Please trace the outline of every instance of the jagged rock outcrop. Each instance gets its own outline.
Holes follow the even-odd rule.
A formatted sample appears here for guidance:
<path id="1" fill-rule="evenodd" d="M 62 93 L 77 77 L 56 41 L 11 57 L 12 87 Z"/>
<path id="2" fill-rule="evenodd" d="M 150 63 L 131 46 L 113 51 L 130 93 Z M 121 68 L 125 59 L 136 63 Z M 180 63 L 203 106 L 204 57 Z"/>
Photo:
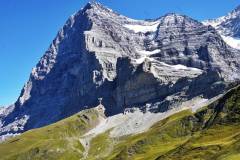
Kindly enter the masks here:
<path id="1" fill-rule="evenodd" d="M 219 33 L 226 42 L 227 43 L 232 47 L 238 49 L 240 49 L 240 39 L 239 41 L 240 35 L 240 23 L 239 25 L 240 19 L 240 6 L 239 6 L 225 16 L 220 17 L 216 19 L 207 20 L 203 22 L 206 25 L 210 25 L 214 27 Z"/>
<path id="2" fill-rule="evenodd" d="M 240 19 L 240 6 L 239 6 L 225 16 L 220 17 L 220 18 L 208 20 L 204 21 L 204 23 L 211 25 L 217 29 L 221 34 L 225 36 L 240 37 L 240 27 L 239 23 Z"/>
<path id="3" fill-rule="evenodd" d="M 177 106 L 182 102 L 197 96 L 202 96 L 205 98 L 211 98 L 223 92 L 227 82 L 237 81 L 240 77 L 239 70 L 239 56 L 238 52 L 225 44 L 221 37 L 213 27 L 209 26 L 205 26 L 201 23 L 186 16 L 175 14 L 168 14 L 155 20 L 145 21 L 135 20 L 122 16 L 103 6 L 97 3 L 89 3 L 85 7 L 70 18 L 59 32 L 57 36 L 37 65 L 32 71 L 29 81 L 25 85 L 20 96 L 15 105 L 2 112 L 0 116 L 0 135 L 11 133 L 20 133 L 27 130 L 47 125 L 69 116 L 91 106 L 96 106 L 98 102 L 98 98 L 103 98 L 103 103 L 106 108 L 106 114 L 111 115 L 121 112 L 126 108 L 130 108 L 134 106 L 142 107 L 147 103 L 151 103 L 160 102 L 158 106 L 154 111 L 164 111 Z"/>

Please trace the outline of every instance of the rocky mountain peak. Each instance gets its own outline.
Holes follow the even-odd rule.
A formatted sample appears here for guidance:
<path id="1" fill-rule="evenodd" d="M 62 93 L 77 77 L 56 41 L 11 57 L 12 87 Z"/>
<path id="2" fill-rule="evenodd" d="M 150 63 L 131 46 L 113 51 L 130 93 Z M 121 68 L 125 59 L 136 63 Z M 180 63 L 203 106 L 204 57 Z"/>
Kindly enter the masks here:
<path id="1" fill-rule="evenodd" d="M 230 14 L 235 14 L 233 13 L 238 14 L 239 17 L 240 11 L 240 5 L 236 7 Z"/>
<path id="2" fill-rule="evenodd" d="M 103 17 L 105 18 L 113 16 L 115 17 L 120 15 L 109 8 L 105 6 L 100 3 L 96 2 L 89 2 L 82 10 L 82 12 L 87 14 L 88 16 L 93 17 Z"/>
<path id="3" fill-rule="evenodd" d="M 92 9 L 96 11 L 97 10 L 106 11 L 110 11 L 110 9 L 109 9 L 100 3 L 96 2 L 88 2 L 83 9 L 83 11 L 89 10 Z"/>
<path id="4" fill-rule="evenodd" d="M 202 25 L 201 23 L 185 15 L 178 14 L 174 13 L 170 13 L 166 14 L 165 16 L 163 16 L 160 18 L 161 24 L 170 25 L 199 25 L 197 26 Z"/>
<path id="5" fill-rule="evenodd" d="M 230 12 L 225 16 L 220 17 L 216 19 L 212 19 L 204 21 L 203 20 L 203 24 L 213 26 L 218 32 L 220 34 L 227 44 L 234 48 L 239 49 L 240 49 L 240 39 L 239 41 L 240 35 L 240 23 L 239 25 L 240 17 L 240 6 L 236 7 L 233 11 Z"/>
<path id="6" fill-rule="evenodd" d="M 239 23 L 240 17 L 240 6 L 237 7 L 237 8 L 230 12 L 225 16 L 220 17 L 216 19 L 207 20 L 203 22 L 203 23 L 207 25 L 211 25 L 217 29 L 222 35 L 227 36 L 240 37 L 240 27 Z"/>
<path id="7" fill-rule="evenodd" d="M 58 33 L 52 44 L 34 68 L 28 81 L 23 88 L 20 96 L 16 103 L 7 110 L 1 111 L 0 122 L 0 136 L 9 133 L 20 133 L 30 129 L 44 126 L 70 116 L 82 110 L 96 106 L 100 97 L 106 109 L 106 115 L 113 115 L 133 107 L 144 108 L 146 103 L 150 103 L 150 110 L 159 111 L 163 112 L 176 107 L 181 103 L 190 99 L 201 95 L 207 99 L 220 93 L 225 89 L 225 82 L 234 81 L 239 78 L 239 60 L 236 53 L 226 46 L 221 38 L 214 30 L 189 17 L 177 14 L 168 14 L 154 21 L 135 20 L 116 13 L 98 3 L 88 3 L 84 8 L 72 16 Z"/>

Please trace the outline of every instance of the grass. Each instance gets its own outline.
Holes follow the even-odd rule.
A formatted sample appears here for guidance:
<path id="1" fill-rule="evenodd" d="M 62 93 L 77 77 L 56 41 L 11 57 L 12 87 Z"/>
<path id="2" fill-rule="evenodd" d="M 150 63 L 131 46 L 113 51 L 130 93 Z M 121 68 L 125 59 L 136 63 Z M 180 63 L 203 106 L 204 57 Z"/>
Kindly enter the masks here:
<path id="1" fill-rule="evenodd" d="M 37 129 L 31 130 L 22 134 L 22 135 L 11 139 L 1 144 L 0 145 L 0 159 L 13 160 L 17 159 L 20 160 L 27 160 L 27 159 L 31 160 L 60 159 L 80 159 L 84 150 L 84 149 L 79 140 L 79 137 L 96 125 L 98 116 L 98 112 L 93 109 L 91 110 L 86 110 L 82 112 L 64 120 L 58 122 L 49 126 Z"/>
<path id="2" fill-rule="evenodd" d="M 87 160 L 177 160 L 229 160 L 236 160 L 240 159 L 240 96 L 240 86 L 231 90 L 224 96 L 210 105 L 198 110 L 198 112 L 193 114 L 191 111 L 183 111 L 173 115 L 157 123 L 144 133 L 116 138 L 111 138 L 108 131 L 93 138 L 90 144 Z M 80 137 L 91 128 L 95 126 L 97 122 L 98 113 L 94 110 L 86 110 L 74 116 L 49 126 L 42 128 L 29 131 L 17 137 L 11 139 L 0 145 L 0 159 L 22 159 L 27 160 L 56 159 L 65 160 L 83 159 L 82 156 L 84 149 L 79 141 Z"/>
<path id="3" fill-rule="evenodd" d="M 97 136 L 91 140 L 90 149 L 88 154 L 88 158 L 89 160 L 93 160 L 97 159 L 99 160 L 103 159 L 110 154 L 111 154 L 112 148 L 114 145 L 114 139 L 111 139 L 108 132 L 101 134 Z"/>
<path id="4" fill-rule="evenodd" d="M 179 121 L 178 120 L 187 115 L 191 114 L 191 112 L 189 111 L 183 111 L 183 112 L 167 118 L 164 120 L 156 124 L 147 132 L 133 136 L 130 136 L 123 138 L 122 142 L 116 145 L 116 146 L 112 153 L 114 153 L 107 159 L 134 159 L 138 160 L 147 159 L 153 159 L 158 158 L 159 154 L 163 154 L 171 150 L 172 150 L 186 142 L 190 137 L 190 136 L 185 129 L 186 128 L 176 127 L 168 127 L 171 126 L 181 126 L 181 122 Z"/>
<path id="5" fill-rule="evenodd" d="M 200 110 L 195 114 L 193 114 L 189 111 L 183 111 L 167 118 L 154 125 L 148 132 L 132 136 L 124 137 L 121 142 L 116 145 L 111 154 L 104 159 L 135 160 L 143 160 L 160 159 L 158 160 L 170 159 L 174 160 L 177 159 L 181 160 L 204 159 L 239 159 L 240 139 L 239 111 L 240 105 L 240 89 L 239 87 L 228 92 L 225 96 L 214 103 Z"/>

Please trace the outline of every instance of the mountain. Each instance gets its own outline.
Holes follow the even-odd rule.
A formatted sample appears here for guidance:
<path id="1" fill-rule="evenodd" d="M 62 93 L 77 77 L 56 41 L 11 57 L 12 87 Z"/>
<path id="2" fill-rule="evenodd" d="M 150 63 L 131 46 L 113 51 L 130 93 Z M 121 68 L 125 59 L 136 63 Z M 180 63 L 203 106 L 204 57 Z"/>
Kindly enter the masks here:
<path id="1" fill-rule="evenodd" d="M 86 151 L 86 146 L 82 145 L 83 139 L 92 132 L 97 125 L 105 118 L 103 106 L 101 105 L 95 108 L 84 110 L 70 117 L 51 125 L 41 128 L 28 131 L 17 137 L 8 140 L 0 144 L 0 160 L 7 160 L 16 159 L 21 160 L 32 159 L 42 160 L 46 159 L 51 160 L 59 159 L 74 160 L 84 159 L 89 160 L 101 159 L 108 160 L 135 160 L 140 159 L 169 160 L 174 159 L 185 160 L 200 159 L 209 160 L 213 159 L 218 160 L 236 160 L 240 158 L 239 152 L 240 138 L 240 85 L 230 90 L 209 105 L 194 112 L 187 109 L 164 119 L 156 123 L 149 129 L 146 132 L 135 135 L 130 135 L 119 137 L 113 137 L 114 129 L 107 130 L 91 139 L 88 144 L 88 148 Z"/>
<path id="2" fill-rule="evenodd" d="M 239 6 L 231 12 L 226 15 L 216 19 L 207 20 L 203 22 L 206 25 L 210 25 L 214 27 L 228 44 L 233 47 L 239 49 L 240 49 L 240 23 L 239 25 L 240 19 L 240 6 Z"/>
<path id="3" fill-rule="evenodd" d="M 71 116 L 81 111 L 99 105 L 99 99 L 106 110 L 106 116 L 113 116 L 124 112 L 138 109 L 142 112 L 149 111 L 153 113 L 166 112 L 179 108 L 187 103 L 187 107 L 200 107 L 211 99 L 225 92 L 231 83 L 238 81 L 240 76 L 240 60 L 238 51 L 226 44 L 218 33 L 213 27 L 205 25 L 187 16 L 171 13 L 154 20 L 134 20 L 121 15 L 97 3 L 93 2 L 88 4 L 81 10 L 69 18 L 37 65 L 33 68 L 28 81 L 23 88 L 21 94 L 15 104 L 0 111 L 0 134 L 1 138 L 24 132 L 28 130 L 45 126 Z M 147 120 L 144 114 L 143 119 Z"/>

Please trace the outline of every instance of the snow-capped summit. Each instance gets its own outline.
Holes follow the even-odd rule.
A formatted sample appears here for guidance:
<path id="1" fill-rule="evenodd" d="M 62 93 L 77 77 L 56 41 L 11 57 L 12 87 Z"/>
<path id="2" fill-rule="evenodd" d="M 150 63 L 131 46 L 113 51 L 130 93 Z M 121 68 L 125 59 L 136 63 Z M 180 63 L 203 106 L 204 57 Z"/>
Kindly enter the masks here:
<path id="1" fill-rule="evenodd" d="M 144 109 L 146 103 L 153 104 L 148 107 L 150 111 L 159 112 L 163 112 L 177 107 L 182 103 L 196 97 L 202 97 L 205 99 L 209 99 L 223 92 L 227 83 L 235 81 L 240 79 L 239 58 L 239 54 L 233 49 L 226 45 L 214 28 L 210 26 L 206 26 L 199 22 L 187 16 L 176 14 L 168 14 L 155 20 L 135 20 L 121 15 L 105 7 L 98 3 L 88 3 L 83 9 L 72 15 L 57 35 L 50 46 L 31 73 L 30 78 L 23 88 L 19 97 L 15 104 L 4 111 L 0 111 L 0 136 L 12 133 L 20 133 L 30 129 L 44 126 L 70 116 L 82 110 L 96 106 L 100 97 L 108 115 L 115 115 L 129 108 L 135 107 Z"/>
<path id="2" fill-rule="evenodd" d="M 239 6 L 231 12 L 226 15 L 216 19 L 208 20 L 204 21 L 203 23 L 206 25 L 210 25 L 214 27 L 219 33 L 226 42 L 227 43 L 232 47 L 238 49 L 240 49 L 240 6 Z"/>

